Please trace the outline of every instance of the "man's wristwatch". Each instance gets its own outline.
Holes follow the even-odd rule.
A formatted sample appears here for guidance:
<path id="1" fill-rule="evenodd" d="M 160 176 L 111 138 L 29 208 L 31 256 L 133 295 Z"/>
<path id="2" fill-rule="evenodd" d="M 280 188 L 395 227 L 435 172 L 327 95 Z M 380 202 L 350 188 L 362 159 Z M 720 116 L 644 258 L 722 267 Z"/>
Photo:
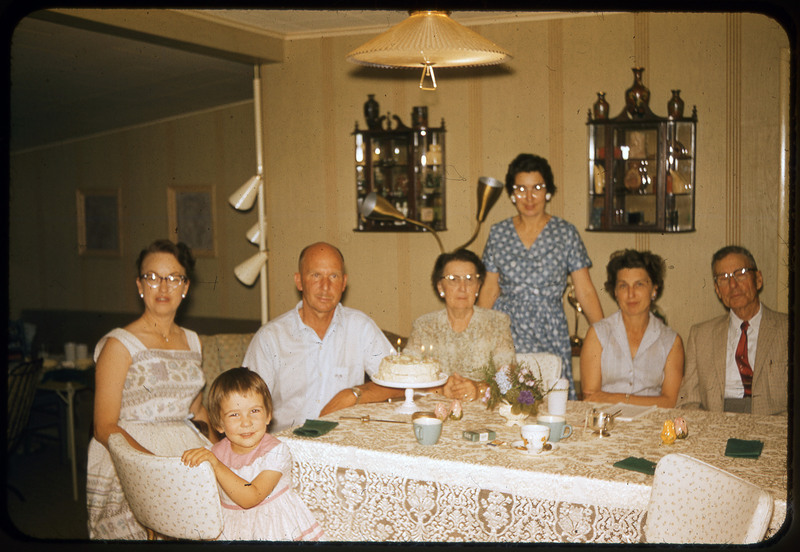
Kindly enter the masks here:
<path id="1" fill-rule="evenodd" d="M 355 404 L 358 404 L 360 400 L 362 393 L 362 389 L 358 387 L 352 387 L 351 390 L 355 396 L 356 399 Z"/>

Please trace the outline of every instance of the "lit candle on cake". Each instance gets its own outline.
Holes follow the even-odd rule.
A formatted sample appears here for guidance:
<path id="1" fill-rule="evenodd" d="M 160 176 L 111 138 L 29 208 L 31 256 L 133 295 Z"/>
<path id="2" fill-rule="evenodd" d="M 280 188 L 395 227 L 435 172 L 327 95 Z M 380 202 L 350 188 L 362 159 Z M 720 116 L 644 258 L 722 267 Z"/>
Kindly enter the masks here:
<path id="1" fill-rule="evenodd" d="M 400 354 L 401 352 L 401 338 L 398 338 L 397 341 L 397 353 Z"/>

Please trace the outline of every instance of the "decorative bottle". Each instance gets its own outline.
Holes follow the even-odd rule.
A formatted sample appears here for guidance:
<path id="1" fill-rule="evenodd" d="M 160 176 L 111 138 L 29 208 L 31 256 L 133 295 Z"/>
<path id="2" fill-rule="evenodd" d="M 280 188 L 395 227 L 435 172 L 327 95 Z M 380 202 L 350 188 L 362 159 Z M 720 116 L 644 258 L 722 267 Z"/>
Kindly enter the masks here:
<path id="1" fill-rule="evenodd" d="M 680 90 L 672 90 L 672 96 L 667 105 L 667 113 L 670 118 L 679 118 L 683 117 L 684 107 L 684 102 L 680 96 Z"/>
<path id="2" fill-rule="evenodd" d="M 593 115 L 595 120 L 604 120 L 608 118 L 609 105 L 605 98 L 605 92 L 597 92 L 598 99 L 593 106 Z"/>
<path id="3" fill-rule="evenodd" d="M 649 89 L 642 83 L 642 74 L 645 68 L 632 68 L 634 76 L 634 82 L 632 86 L 626 90 L 625 94 L 626 108 L 630 115 L 641 117 L 646 114 L 648 109 L 650 93 Z"/>
<path id="4" fill-rule="evenodd" d="M 374 98 L 374 94 L 368 94 L 368 99 L 363 106 L 365 119 L 369 130 L 380 130 L 379 103 Z"/>

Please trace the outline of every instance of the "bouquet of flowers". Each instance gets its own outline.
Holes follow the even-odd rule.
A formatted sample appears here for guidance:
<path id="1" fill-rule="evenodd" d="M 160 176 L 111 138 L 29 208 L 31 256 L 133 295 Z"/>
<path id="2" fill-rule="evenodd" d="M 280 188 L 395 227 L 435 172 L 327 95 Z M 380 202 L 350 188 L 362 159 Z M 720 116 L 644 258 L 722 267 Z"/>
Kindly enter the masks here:
<path id="1" fill-rule="evenodd" d="M 533 415 L 538 409 L 538 402 L 544 398 L 549 391 L 542 380 L 538 375 L 541 372 L 532 370 L 526 363 L 513 362 L 498 368 L 491 357 L 488 363 L 484 368 L 486 375 L 485 382 L 489 385 L 482 400 L 486 403 L 488 409 L 493 409 L 497 404 L 505 402 L 511 405 L 511 413 Z"/>

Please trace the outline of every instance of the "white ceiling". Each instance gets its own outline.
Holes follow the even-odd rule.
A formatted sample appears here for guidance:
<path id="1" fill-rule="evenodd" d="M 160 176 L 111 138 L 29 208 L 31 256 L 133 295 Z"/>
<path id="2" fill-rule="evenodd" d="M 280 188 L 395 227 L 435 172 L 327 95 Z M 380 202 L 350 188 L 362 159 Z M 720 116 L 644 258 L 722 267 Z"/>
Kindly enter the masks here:
<path id="1" fill-rule="evenodd" d="M 168 47 L 70 26 L 41 19 L 34 13 L 20 21 L 11 37 L 10 64 L 10 145 L 13 152 L 205 109 L 252 98 L 252 66 Z M 254 28 L 278 38 L 297 39 L 344 34 L 377 34 L 407 17 L 406 11 L 302 10 L 199 10 L 193 12 L 237 26 Z M 546 17 L 547 13 L 523 12 L 454 12 L 451 18 L 465 25 Z"/>

